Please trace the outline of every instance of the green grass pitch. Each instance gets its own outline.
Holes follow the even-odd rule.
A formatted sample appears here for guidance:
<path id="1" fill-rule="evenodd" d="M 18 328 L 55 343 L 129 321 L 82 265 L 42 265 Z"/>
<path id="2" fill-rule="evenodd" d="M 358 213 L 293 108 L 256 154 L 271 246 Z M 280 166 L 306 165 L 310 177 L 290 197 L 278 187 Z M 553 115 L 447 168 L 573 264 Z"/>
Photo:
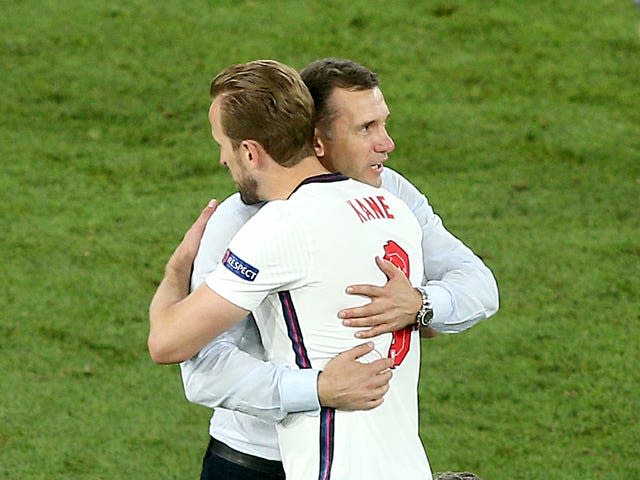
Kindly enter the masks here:
<path id="1" fill-rule="evenodd" d="M 234 185 L 218 165 L 206 118 L 209 80 L 225 65 L 261 58 L 276 58 L 299 69 L 318 57 L 350 57 L 378 71 L 392 116 L 388 127 L 397 145 L 389 163 L 422 189 L 449 229 L 479 253 L 496 274 L 501 294 L 501 310 L 495 317 L 462 334 L 422 341 L 423 365 L 420 389 L 421 433 L 434 470 L 470 470 L 487 480 L 612 480 L 640 478 L 640 364 L 639 360 L 640 264 L 640 12 L 631 0 L 537 0 L 313 1 L 253 0 L 149 1 L 7 0 L 0 3 L 0 215 L 2 222 L 3 279 L 0 300 L 0 475 L 4 479 L 196 479 L 207 438 L 209 411 L 185 402 L 176 367 L 155 367 L 146 351 L 147 307 L 171 250 L 210 197 L 225 198 Z"/>

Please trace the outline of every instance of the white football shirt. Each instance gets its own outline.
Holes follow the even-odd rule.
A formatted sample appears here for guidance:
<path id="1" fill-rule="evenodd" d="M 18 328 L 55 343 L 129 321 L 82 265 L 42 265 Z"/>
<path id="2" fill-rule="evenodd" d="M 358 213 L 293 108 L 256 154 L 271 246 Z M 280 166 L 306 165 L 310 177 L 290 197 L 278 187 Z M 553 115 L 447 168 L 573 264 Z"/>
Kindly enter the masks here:
<path id="1" fill-rule="evenodd" d="M 328 174 L 306 179 L 287 200 L 268 202 L 234 237 L 220 265 L 206 280 L 209 287 L 231 302 L 254 313 L 269 361 L 298 368 L 322 369 L 331 358 L 362 342 L 354 337 L 355 329 L 344 327 L 336 315 L 339 310 L 358 305 L 363 300 L 345 293 L 346 285 L 365 283 L 383 285 L 386 280 L 374 262 L 375 256 L 387 258 L 402 270 L 414 284 L 420 284 L 423 277 L 420 224 L 407 206 L 387 191 L 356 182 L 338 174 Z M 285 470 L 289 480 L 314 479 L 431 479 L 430 469 L 418 432 L 417 386 L 420 357 L 418 332 L 409 330 L 375 337 L 375 349 L 363 362 L 390 355 L 397 360 L 390 388 L 381 407 L 368 411 L 346 412 L 323 408 L 319 417 L 292 413 L 278 428 L 278 437 Z"/>

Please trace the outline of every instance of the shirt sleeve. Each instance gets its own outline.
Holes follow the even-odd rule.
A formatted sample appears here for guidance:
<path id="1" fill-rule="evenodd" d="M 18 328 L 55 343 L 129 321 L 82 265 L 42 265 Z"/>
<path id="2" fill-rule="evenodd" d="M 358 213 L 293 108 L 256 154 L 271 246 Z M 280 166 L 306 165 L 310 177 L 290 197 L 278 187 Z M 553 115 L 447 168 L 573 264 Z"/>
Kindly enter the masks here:
<path id="1" fill-rule="evenodd" d="M 406 203 L 419 220 L 423 234 L 422 244 L 425 276 L 423 283 L 433 303 L 434 317 L 430 326 L 441 333 L 458 333 L 493 315 L 498 310 L 499 302 L 497 285 L 493 273 L 474 252 L 445 228 L 440 217 L 435 214 L 426 197 L 421 193 L 407 180 L 395 171 L 385 168 L 382 178 L 382 186 Z"/>
<path id="2" fill-rule="evenodd" d="M 191 280 L 191 290 L 195 290 L 218 265 L 227 247 L 232 239 L 245 223 L 257 213 L 262 205 L 247 205 L 242 202 L 238 192 L 225 200 L 220 204 L 208 222 L 202 237 L 197 255 L 195 259 Z"/>
<path id="3" fill-rule="evenodd" d="M 303 411 L 315 411 L 320 408 L 317 396 L 317 382 L 318 370 L 294 370 L 262 360 L 241 348 L 248 338 L 255 337 L 257 330 L 252 319 L 246 319 L 218 337 L 193 358 L 181 364 L 182 379 L 186 397 L 190 402 L 213 408 L 221 407 L 255 416 L 268 422 L 275 423 L 282 421 L 288 413 Z M 251 351 L 260 346 L 258 338 L 247 346 Z"/>
<path id="4" fill-rule="evenodd" d="M 314 411 L 320 409 L 317 392 L 317 370 L 302 372 L 267 362 L 255 321 L 250 316 L 215 339 L 193 358 L 181 364 L 181 371 L 185 395 L 189 401 L 212 408 L 220 407 L 253 415 L 270 422 L 280 422 L 289 412 Z M 206 227 L 194 265 L 191 281 L 191 289 L 197 288 L 218 266 L 232 238 L 240 229 L 258 210 L 260 206 L 247 206 L 239 199 L 239 194 L 235 194 L 220 204 Z"/>
<path id="5" fill-rule="evenodd" d="M 238 231 L 230 243 L 219 265 L 204 281 L 215 292 L 230 302 L 246 310 L 254 311 L 269 294 L 284 290 L 291 290 L 303 285 L 313 268 L 313 259 L 309 247 L 312 242 L 303 225 L 298 219 L 295 213 L 289 210 L 286 201 L 273 201 L 266 205 Z"/>

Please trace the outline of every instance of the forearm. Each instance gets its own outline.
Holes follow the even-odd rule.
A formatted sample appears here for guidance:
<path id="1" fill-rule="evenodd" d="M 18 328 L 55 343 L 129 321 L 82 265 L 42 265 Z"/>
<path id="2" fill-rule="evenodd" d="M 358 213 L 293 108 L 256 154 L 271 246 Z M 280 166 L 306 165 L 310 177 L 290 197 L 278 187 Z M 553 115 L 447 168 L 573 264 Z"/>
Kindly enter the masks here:
<path id="1" fill-rule="evenodd" d="M 317 371 L 306 372 L 280 367 L 264 361 L 265 355 L 254 319 L 248 317 L 219 336 L 195 356 L 181 364 L 182 377 L 186 396 L 192 402 L 212 408 L 220 407 L 253 415 L 270 422 L 280 421 L 290 412 L 307 411 L 319 409 L 317 390 Z M 233 236 L 249 218 L 257 212 L 259 206 L 246 206 L 237 193 L 222 203 L 207 225 L 194 264 L 191 281 L 192 290 L 196 289 L 217 266 Z"/>
<path id="2" fill-rule="evenodd" d="M 182 322 L 183 318 L 192 318 L 201 329 L 204 325 L 203 318 L 207 311 L 196 303 L 186 302 L 185 297 L 188 299 L 190 273 L 204 229 L 209 219 L 217 207 L 217 202 L 212 200 L 203 210 L 197 219 L 187 232 L 167 263 L 164 276 L 153 298 L 149 308 L 150 327 L 148 341 L 149 352 L 154 360 L 159 363 L 176 363 L 191 356 L 207 343 L 206 339 L 199 347 L 190 349 L 190 355 L 185 351 L 177 351 L 177 344 L 185 345 L 185 340 L 179 336 L 187 331 Z M 196 327 L 192 338 L 199 338 L 200 331 Z"/>
<path id="3" fill-rule="evenodd" d="M 423 234 L 423 250 L 426 285 L 426 289 L 432 301 L 434 313 L 432 327 L 440 332 L 453 333 L 463 331 L 480 321 L 493 315 L 498 309 L 498 292 L 495 278 L 490 270 L 479 257 L 445 228 L 440 217 L 435 214 L 426 197 L 404 178 L 395 172 L 385 169 L 383 184 L 407 203 L 422 226 Z"/>
<path id="4" fill-rule="evenodd" d="M 292 370 L 282 366 L 277 367 L 269 362 L 259 362 L 250 369 L 238 368 L 237 362 L 234 368 L 242 380 L 232 383 L 215 381 L 223 378 L 212 379 L 206 368 L 207 362 L 197 358 L 193 358 L 181 364 L 185 395 L 190 402 L 212 408 L 219 407 L 252 415 L 271 423 L 279 423 L 290 413 L 316 411 L 320 408 L 316 388 L 318 371 L 309 369 L 301 370 Z"/>
<path id="5" fill-rule="evenodd" d="M 319 412 L 321 400 L 323 406 L 344 410 L 366 410 L 379 406 L 387 390 L 391 375 L 390 368 L 392 360 L 385 358 L 369 363 L 361 363 L 357 358 L 371 351 L 373 344 L 364 344 L 342 353 L 328 363 L 320 374 L 317 370 L 288 368 L 260 360 L 237 347 L 238 340 L 232 331 L 224 333 L 225 339 L 218 338 L 196 356 L 181 364 L 183 383 L 187 398 L 192 402 L 212 408 L 220 407 L 253 415 L 271 423 L 280 422 L 290 413 L 304 412 L 312 415 Z M 234 373 L 233 378 L 229 374 L 230 370 Z"/>
<path id="6" fill-rule="evenodd" d="M 186 360 L 195 354 L 214 338 L 246 316 L 249 312 L 225 299 L 204 283 L 185 298 L 178 300 L 186 285 L 175 278 L 171 269 L 167 269 L 168 273 L 161 283 L 150 307 L 150 323 L 149 348 L 152 358 L 159 363 L 178 363 Z"/>
<path id="7" fill-rule="evenodd" d="M 437 331 L 444 333 L 456 333 L 464 331 L 481 321 L 495 314 L 499 307 L 499 298 L 497 286 L 494 276 L 488 267 L 466 247 L 461 245 L 449 253 L 446 264 L 435 261 L 428 262 L 429 268 L 426 289 L 431 298 L 434 312 L 434 316 L 430 326 Z"/>
<path id="8" fill-rule="evenodd" d="M 314 411 L 319 408 L 316 384 L 318 371 L 307 371 L 285 368 L 266 361 L 256 326 L 252 319 L 248 318 L 222 334 L 191 359 L 181 364 L 182 378 L 186 396 L 191 402 L 213 408 L 220 407 L 253 415 L 272 423 L 281 421 L 288 413 L 304 411 Z"/>
<path id="9" fill-rule="evenodd" d="M 165 270 L 165 274 L 159 285 L 150 305 L 149 311 L 150 329 L 148 341 L 148 346 L 152 359 L 158 363 L 175 363 L 181 360 L 183 356 L 187 355 L 180 347 L 189 347 L 189 343 L 181 336 L 184 331 L 179 324 L 176 305 L 189 294 L 189 273 L 182 269 L 173 267 L 170 261 Z"/>

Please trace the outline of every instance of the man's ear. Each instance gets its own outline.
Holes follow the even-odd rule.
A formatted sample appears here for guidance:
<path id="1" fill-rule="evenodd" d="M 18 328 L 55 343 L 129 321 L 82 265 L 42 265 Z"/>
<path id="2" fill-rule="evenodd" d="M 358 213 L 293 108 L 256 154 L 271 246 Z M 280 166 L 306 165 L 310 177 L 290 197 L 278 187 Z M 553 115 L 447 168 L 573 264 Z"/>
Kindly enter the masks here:
<path id="1" fill-rule="evenodd" d="M 262 163 L 263 157 L 266 152 L 258 142 L 254 140 L 243 140 L 240 145 L 241 154 L 243 158 L 247 163 L 255 168 L 259 168 Z"/>
<path id="2" fill-rule="evenodd" d="M 324 146 L 325 142 L 323 138 L 322 134 L 318 128 L 314 128 L 313 144 L 316 155 L 319 159 L 325 156 L 325 150 Z"/>

